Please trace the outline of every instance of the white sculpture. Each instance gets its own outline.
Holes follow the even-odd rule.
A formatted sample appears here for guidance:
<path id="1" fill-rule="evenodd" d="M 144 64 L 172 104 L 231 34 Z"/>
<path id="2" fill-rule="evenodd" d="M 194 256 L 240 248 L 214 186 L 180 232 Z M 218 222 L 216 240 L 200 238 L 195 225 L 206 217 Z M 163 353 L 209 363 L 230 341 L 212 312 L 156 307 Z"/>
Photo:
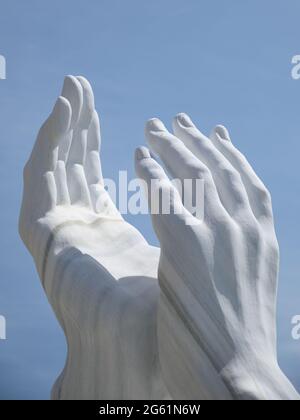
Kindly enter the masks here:
<path id="1" fill-rule="evenodd" d="M 34 149 L 24 171 L 24 194 L 20 220 L 20 234 L 33 257 L 48 298 L 65 333 L 68 345 L 68 356 L 64 370 L 53 388 L 52 397 L 64 399 L 109 399 L 160 398 L 167 394 L 160 376 L 156 340 L 156 319 L 158 294 L 157 273 L 159 250 L 150 246 L 136 229 L 124 221 L 110 200 L 103 186 L 99 158 L 100 130 L 91 87 L 84 78 L 66 77 L 62 93 L 59 97 L 52 113 L 40 130 Z M 100 203 L 100 208 L 95 209 L 96 202 Z"/>
<path id="2" fill-rule="evenodd" d="M 146 133 L 150 147 L 162 160 L 172 177 L 181 179 L 200 178 L 205 180 L 204 220 L 189 220 L 194 217 L 182 208 L 182 200 L 163 170 L 144 148 L 139 153 L 144 155 L 136 164 L 138 174 L 148 183 L 154 178 L 160 178 L 166 190 L 172 190 L 173 205 L 179 215 L 152 215 L 153 225 L 161 244 L 161 254 L 158 275 L 161 292 L 158 323 L 159 356 L 164 380 L 173 398 L 212 399 L 279 399 L 298 398 L 298 394 L 278 367 L 276 348 L 276 299 L 279 253 L 274 227 L 270 195 L 244 157 L 232 144 L 226 128 L 219 126 L 212 132 L 211 141 L 200 132 L 186 114 L 179 114 L 174 120 L 173 128 L 175 136 L 169 133 L 160 120 L 149 120 Z"/>
<path id="3" fill-rule="evenodd" d="M 153 225 L 161 244 L 161 250 L 150 246 L 136 229 L 124 221 L 104 189 L 99 157 L 100 129 L 91 88 L 85 78 L 68 76 L 65 80 L 63 90 L 49 118 L 42 127 L 30 158 L 24 170 L 24 191 L 19 228 L 22 239 L 32 255 L 48 298 L 65 333 L 68 344 L 68 355 L 65 367 L 53 388 L 53 399 L 166 399 L 170 398 L 223 399 L 296 399 L 300 397 L 277 366 L 276 345 L 275 306 L 278 263 L 278 249 L 274 228 L 269 194 L 240 153 L 232 146 L 225 128 L 217 127 L 210 140 L 202 135 L 185 115 L 181 114 L 174 121 L 175 137 L 168 133 L 160 120 L 150 120 L 145 130 L 151 147 L 163 160 L 171 174 L 179 178 L 205 178 L 205 220 L 198 221 L 183 207 L 180 197 L 163 170 L 144 147 L 136 150 L 136 170 L 149 185 L 151 179 L 162 179 L 162 190 L 171 191 L 172 207 L 181 210 L 180 214 L 152 215 Z M 185 222 L 192 219 L 194 224 L 188 227 Z"/>

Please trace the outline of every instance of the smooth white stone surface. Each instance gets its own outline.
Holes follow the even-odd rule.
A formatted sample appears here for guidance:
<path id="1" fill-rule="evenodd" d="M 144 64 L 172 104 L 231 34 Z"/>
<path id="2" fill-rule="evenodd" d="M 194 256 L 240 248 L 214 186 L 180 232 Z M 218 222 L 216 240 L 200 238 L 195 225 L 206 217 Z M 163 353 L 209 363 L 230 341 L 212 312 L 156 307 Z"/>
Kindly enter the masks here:
<path id="1" fill-rule="evenodd" d="M 198 130 L 186 114 L 178 114 L 173 121 L 173 134 L 169 133 L 161 121 L 157 119 L 149 120 L 146 129 L 146 136 L 153 153 L 159 156 L 172 178 L 181 180 L 201 178 L 205 180 L 204 209 L 204 219 L 197 219 L 183 207 L 182 200 L 163 169 L 150 155 L 148 149 L 140 148 L 136 155 L 136 168 L 139 175 L 150 185 L 152 179 L 160 179 L 163 193 L 172 197 L 174 212 L 170 215 L 152 215 L 153 226 L 161 243 L 161 253 L 158 275 L 161 292 L 160 297 L 158 321 L 158 335 L 159 355 L 164 380 L 172 397 L 179 399 L 298 399 L 299 395 L 278 367 L 276 349 L 276 300 L 279 259 L 279 249 L 275 233 L 270 195 L 245 158 L 231 143 L 228 132 L 223 126 L 217 126 L 209 139 Z M 150 207 L 154 196 L 149 196 Z"/>
<path id="2" fill-rule="evenodd" d="M 33 257 L 47 296 L 64 331 L 68 345 L 68 355 L 65 367 L 53 388 L 52 395 L 54 399 L 147 399 L 169 398 L 161 377 L 158 358 L 156 332 L 157 306 L 159 291 L 157 276 L 159 249 L 150 246 L 134 227 L 125 222 L 104 190 L 99 157 L 100 129 L 91 88 L 86 79 L 69 76 L 65 80 L 64 87 L 51 115 L 41 129 L 31 156 L 24 170 L 24 191 L 19 230 L 22 238 Z M 96 209 L 97 201 L 101 205 Z"/>
<path id="3" fill-rule="evenodd" d="M 136 229 L 124 221 L 104 189 L 99 155 L 100 141 L 100 128 L 91 87 L 84 78 L 68 76 L 52 113 L 41 129 L 30 158 L 24 170 L 24 191 L 19 228 L 22 239 L 33 257 L 47 296 L 64 331 L 68 344 L 68 355 L 65 367 L 53 388 L 52 399 L 162 399 L 169 398 L 190 399 L 298 399 L 298 394 L 277 366 L 275 312 L 279 253 L 275 234 L 269 193 L 242 156 L 231 143 L 227 131 L 222 127 L 216 127 L 210 140 L 202 135 L 184 114 L 177 115 L 174 124 L 175 136 L 170 134 L 159 120 L 150 120 L 145 130 L 151 149 L 160 156 L 172 176 L 179 178 L 205 178 L 205 219 L 187 227 L 186 221 L 194 218 L 185 208 L 180 215 L 152 215 L 153 225 L 161 244 L 161 250 L 150 246 Z M 172 192 L 174 208 L 182 208 L 182 203 L 164 171 L 151 156 L 145 147 L 135 153 L 137 174 L 149 184 L 152 178 L 164 180 L 164 190 Z"/>

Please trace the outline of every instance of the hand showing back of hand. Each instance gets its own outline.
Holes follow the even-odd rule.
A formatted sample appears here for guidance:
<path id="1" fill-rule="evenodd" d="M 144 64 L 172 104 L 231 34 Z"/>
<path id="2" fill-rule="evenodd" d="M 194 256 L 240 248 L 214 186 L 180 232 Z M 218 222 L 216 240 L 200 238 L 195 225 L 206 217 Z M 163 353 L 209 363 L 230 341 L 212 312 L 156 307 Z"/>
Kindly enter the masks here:
<path id="1" fill-rule="evenodd" d="M 170 197 L 171 205 L 170 214 L 152 214 L 153 225 L 161 245 L 161 254 L 158 275 L 161 292 L 160 297 L 158 325 L 159 356 L 165 381 L 173 398 L 204 399 L 225 399 L 250 398 L 261 399 L 297 397 L 297 393 L 281 372 L 277 364 L 276 345 L 276 298 L 279 257 L 279 250 L 274 228 L 271 200 L 270 195 L 245 158 L 231 143 L 227 130 L 221 126 L 217 126 L 209 139 L 198 130 L 187 115 L 179 114 L 173 121 L 174 134 L 170 134 L 159 119 L 151 119 L 146 126 L 146 135 L 150 148 L 162 161 L 171 177 L 181 180 L 183 186 L 186 179 L 203 179 L 204 186 L 204 218 L 198 219 L 183 206 L 182 197 L 171 182 L 163 169 L 150 155 L 146 147 L 136 151 L 136 169 L 138 174 L 148 185 L 149 202 L 152 209 L 154 197 Z M 157 180 L 157 194 L 149 194 L 152 180 Z"/>

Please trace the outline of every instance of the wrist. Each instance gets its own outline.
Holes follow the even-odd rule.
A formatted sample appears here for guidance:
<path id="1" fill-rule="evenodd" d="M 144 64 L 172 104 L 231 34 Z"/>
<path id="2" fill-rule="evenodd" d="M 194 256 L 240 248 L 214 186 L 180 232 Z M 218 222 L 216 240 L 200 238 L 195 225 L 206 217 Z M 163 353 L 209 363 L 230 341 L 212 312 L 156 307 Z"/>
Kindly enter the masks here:
<path id="1" fill-rule="evenodd" d="M 222 378 L 235 400 L 296 400 L 300 399 L 299 395 L 288 379 L 281 370 L 275 358 L 267 356 L 265 357 L 259 357 L 251 355 L 240 355 L 230 362 L 221 372 Z"/>

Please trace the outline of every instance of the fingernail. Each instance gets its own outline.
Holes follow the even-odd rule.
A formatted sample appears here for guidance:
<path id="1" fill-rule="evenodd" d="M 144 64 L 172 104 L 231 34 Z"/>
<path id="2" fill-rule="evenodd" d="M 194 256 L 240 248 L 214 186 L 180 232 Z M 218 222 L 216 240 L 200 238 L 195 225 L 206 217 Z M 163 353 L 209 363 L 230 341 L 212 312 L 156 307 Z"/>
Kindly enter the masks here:
<path id="1" fill-rule="evenodd" d="M 184 113 L 178 113 L 176 117 L 177 120 L 183 127 L 188 128 L 193 128 L 194 126 L 193 122 L 192 121 L 188 115 Z"/>
<path id="2" fill-rule="evenodd" d="M 218 125 L 217 127 L 216 125 L 215 132 L 224 140 L 231 141 L 228 130 L 224 126 L 220 125 Z"/>
<path id="3" fill-rule="evenodd" d="M 148 120 L 146 124 L 146 130 L 151 131 L 155 131 L 157 132 L 162 131 L 166 131 L 166 127 L 164 125 L 162 121 L 157 118 L 153 118 L 149 120 Z"/>
<path id="4" fill-rule="evenodd" d="M 149 150 L 145 147 L 144 146 L 142 147 L 137 148 L 135 152 L 135 156 L 136 160 L 140 160 L 148 158 L 152 158 L 151 157 Z"/>

